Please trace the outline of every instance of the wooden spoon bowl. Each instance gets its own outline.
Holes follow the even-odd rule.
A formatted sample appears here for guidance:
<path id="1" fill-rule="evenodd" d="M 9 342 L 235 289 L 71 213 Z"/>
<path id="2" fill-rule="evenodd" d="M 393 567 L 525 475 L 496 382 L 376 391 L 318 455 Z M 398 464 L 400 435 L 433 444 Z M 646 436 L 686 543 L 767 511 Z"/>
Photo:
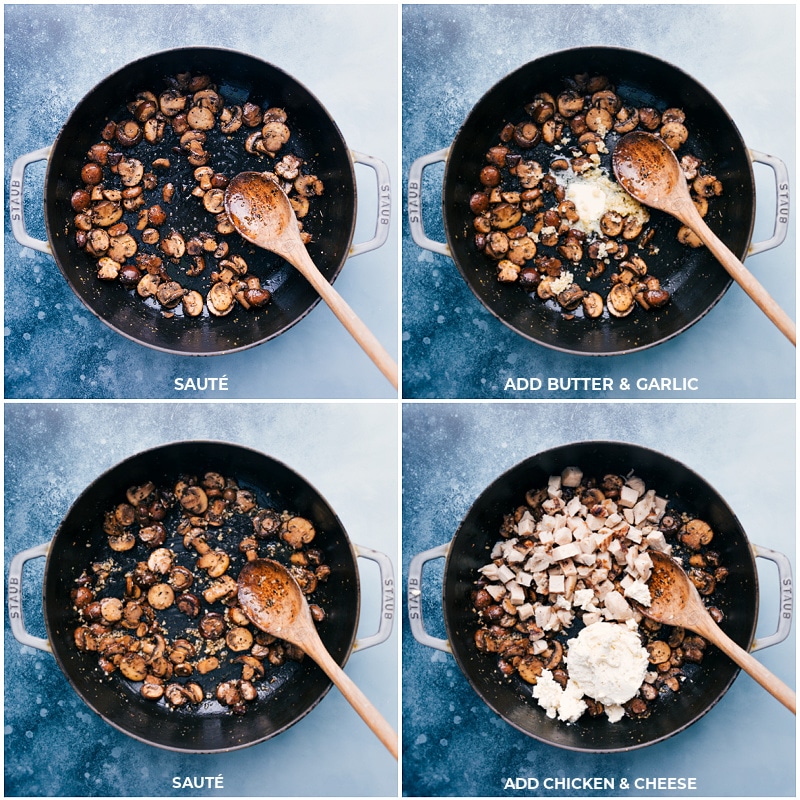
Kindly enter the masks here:
<path id="1" fill-rule="evenodd" d="M 719 648 L 769 692 L 794 713 L 796 713 L 796 694 L 752 656 L 744 650 L 722 631 L 708 612 L 697 589 L 683 569 L 670 557 L 655 551 L 650 553 L 653 569 L 648 585 L 651 596 L 651 603 L 649 607 L 636 604 L 639 611 L 645 616 L 660 623 L 689 629 L 699 634 Z"/>
<path id="2" fill-rule="evenodd" d="M 373 334 L 326 279 L 313 262 L 301 237 L 296 216 L 287 196 L 276 182 L 264 173 L 242 172 L 235 176 L 227 186 L 224 199 L 225 209 L 233 225 L 242 237 L 257 246 L 275 253 L 283 258 L 303 275 L 331 309 L 335 315 L 393 386 L 398 387 L 397 365 Z"/>
<path id="3" fill-rule="evenodd" d="M 675 154 L 661 138 L 650 133 L 635 131 L 622 137 L 617 144 L 612 156 L 612 167 L 619 183 L 633 198 L 645 205 L 668 213 L 693 230 L 725 269 L 790 341 L 796 346 L 796 330 L 794 322 L 736 257 L 710 229 L 704 221 L 691 198 L 688 185 Z"/>
<path id="4" fill-rule="evenodd" d="M 246 564 L 240 572 L 238 582 L 238 598 L 242 608 L 252 623 L 261 630 L 297 646 L 317 663 L 395 758 L 398 758 L 398 741 L 396 733 L 361 691 L 329 654 L 319 636 L 306 599 L 296 580 L 282 564 L 270 559 L 256 559 Z"/>

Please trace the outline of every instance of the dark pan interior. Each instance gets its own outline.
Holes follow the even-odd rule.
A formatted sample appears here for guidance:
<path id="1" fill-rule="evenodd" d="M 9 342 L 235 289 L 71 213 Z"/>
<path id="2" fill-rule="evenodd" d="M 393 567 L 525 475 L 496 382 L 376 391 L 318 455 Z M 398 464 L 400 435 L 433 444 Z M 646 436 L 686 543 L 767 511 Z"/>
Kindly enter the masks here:
<path id="1" fill-rule="evenodd" d="M 181 474 L 201 475 L 210 469 L 237 480 L 240 486 L 256 491 L 260 505 L 289 510 L 312 520 L 318 532 L 314 545 L 321 548 L 332 573 L 314 594 L 315 600 L 326 609 L 327 619 L 317 627 L 326 646 L 340 666 L 345 663 L 355 640 L 359 614 L 359 584 L 355 556 L 343 526 L 323 497 L 297 473 L 266 455 L 242 447 L 216 442 L 186 442 L 166 445 L 131 457 L 95 480 L 74 503 L 54 537 L 44 576 L 44 607 L 48 637 L 60 667 L 83 700 L 112 725 L 131 736 L 156 746 L 187 752 L 216 752 L 244 747 L 272 737 L 298 721 L 320 701 L 332 685 L 325 675 L 309 658 L 267 670 L 267 681 L 259 684 L 259 696 L 241 717 L 234 715 L 214 701 L 206 701 L 198 707 L 169 710 L 163 700 L 156 703 L 140 698 L 139 685 L 130 683 L 117 672 L 105 680 L 98 669 L 96 654 L 81 652 L 72 643 L 77 618 L 69 598 L 76 579 L 90 563 L 113 556 L 119 564 L 127 554 L 113 554 L 102 528 L 103 514 L 122 500 L 128 487 L 150 480 L 167 486 Z M 194 678 L 208 691 L 220 681 L 215 672 Z M 244 562 L 232 552 L 229 572 L 234 578 Z M 240 669 L 233 667 L 231 677 L 240 677 Z"/>
<path id="2" fill-rule="evenodd" d="M 741 260 L 746 256 L 754 221 L 755 185 L 748 153 L 735 124 L 715 98 L 690 76 L 668 63 L 634 51 L 601 47 L 587 47 L 559 52 L 532 61 L 499 81 L 474 107 L 455 138 L 445 169 L 443 189 L 443 213 L 446 235 L 456 265 L 473 292 L 491 313 L 522 336 L 557 350 L 584 355 L 614 355 L 646 348 L 677 335 L 701 318 L 720 299 L 732 281 L 706 248 L 692 249 L 679 244 L 675 238 L 679 223 L 661 212 L 651 212 L 651 224 L 658 229 L 653 243 L 660 249 L 657 255 L 644 255 L 650 270 L 671 294 L 671 301 L 660 310 L 637 309 L 624 319 L 610 317 L 565 319 L 559 308 L 531 297 L 516 285 L 501 284 L 496 280 L 494 263 L 477 250 L 473 241 L 472 216 L 468 206 L 470 194 L 481 188 L 477 178 L 488 148 L 499 143 L 499 132 L 506 122 L 518 123 L 528 118 L 522 107 L 539 90 L 556 94 L 564 88 L 564 79 L 582 73 L 607 75 L 627 104 L 657 107 L 658 111 L 677 106 L 685 111 L 690 138 L 679 153 L 690 152 L 702 158 L 723 184 L 723 196 L 714 199 L 706 222 Z M 531 155 L 546 166 L 553 159 L 552 150 L 540 144 Z"/>
<path id="3" fill-rule="evenodd" d="M 305 316 L 320 299 L 303 277 L 279 257 L 248 244 L 235 233 L 225 237 L 233 253 L 243 254 L 252 274 L 258 275 L 274 295 L 270 304 L 260 311 L 246 311 L 237 304 L 236 310 L 221 318 L 206 316 L 165 318 L 156 303 L 149 305 L 117 283 L 104 284 L 95 277 L 95 261 L 75 245 L 70 196 L 80 184 L 80 172 L 90 146 L 100 140 L 100 132 L 108 119 L 120 120 L 131 116 L 123 107 L 141 90 L 163 91 L 166 78 L 186 71 L 209 75 L 229 103 L 252 102 L 286 109 L 292 136 L 283 151 L 297 153 L 322 180 L 326 190 L 311 203 L 312 211 L 303 223 L 314 239 L 307 249 L 326 279 L 333 282 L 347 257 L 355 228 L 356 192 L 354 169 L 341 133 L 322 105 L 306 88 L 280 69 L 247 54 L 210 48 L 185 48 L 154 54 L 130 64 L 103 80 L 78 104 L 56 140 L 47 170 L 45 185 L 45 222 L 54 257 L 71 287 L 92 312 L 118 332 L 141 343 L 165 351 L 193 355 L 213 355 L 246 348 L 277 336 Z M 227 144 L 218 130 L 209 135 L 210 164 L 230 177 L 243 170 L 265 171 L 273 163 L 246 153 L 240 140 Z M 176 202 L 169 206 L 161 201 L 162 177 L 156 190 L 145 192 L 149 205 L 159 201 L 169 216 L 162 233 L 172 226 L 185 232 L 214 231 L 213 220 L 196 200 L 179 215 Z M 169 175 L 175 185 L 194 186 L 193 167 L 169 151 L 175 142 L 171 140 L 164 153 L 174 162 Z M 168 269 L 185 287 L 196 288 L 183 272 L 190 262 L 185 256 L 183 268 L 167 264 Z M 208 275 L 213 267 L 207 266 L 203 277 L 208 287 Z M 155 157 L 152 147 L 142 159 Z"/>
<path id="4" fill-rule="evenodd" d="M 756 565 L 745 534 L 733 511 L 706 481 L 676 460 L 636 445 L 611 442 L 583 442 L 561 446 L 525 460 L 494 481 L 478 498 L 459 527 L 451 545 L 445 567 L 443 602 L 448 639 L 458 664 L 476 692 L 497 713 L 517 729 L 541 741 L 567 749 L 598 752 L 630 750 L 653 744 L 682 730 L 705 714 L 723 695 L 739 672 L 736 664 L 710 645 L 696 675 L 684 682 L 679 693 L 658 700 L 652 714 L 646 719 L 625 718 L 610 724 L 604 715 L 596 719 L 585 715 L 571 725 L 549 719 L 531 695 L 531 687 L 519 679 L 505 680 L 496 668 L 496 656 L 478 652 L 472 643 L 478 620 L 471 606 L 470 595 L 479 567 L 490 561 L 489 552 L 497 539 L 502 517 L 519 505 L 526 491 L 546 485 L 547 478 L 572 465 L 580 467 L 586 475 L 627 474 L 632 470 L 661 496 L 709 522 L 715 531 L 714 545 L 731 574 L 718 588 L 713 599 L 726 615 L 721 628 L 746 650 L 752 644 L 757 618 L 758 596 Z"/>

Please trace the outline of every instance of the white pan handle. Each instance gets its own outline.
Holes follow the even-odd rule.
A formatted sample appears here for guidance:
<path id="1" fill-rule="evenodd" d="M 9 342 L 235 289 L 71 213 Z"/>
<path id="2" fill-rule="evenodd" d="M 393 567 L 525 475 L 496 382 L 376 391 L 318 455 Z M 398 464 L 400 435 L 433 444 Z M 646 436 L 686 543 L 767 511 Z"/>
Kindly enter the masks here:
<path id="1" fill-rule="evenodd" d="M 51 255 L 52 251 L 48 242 L 39 240 L 29 235 L 25 226 L 24 213 L 24 174 L 28 165 L 41 161 L 48 161 L 53 146 L 48 146 L 41 149 L 19 157 L 13 164 L 11 175 L 9 197 L 9 209 L 12 231 L 15 238 L 21 245 Z"/>
<path id="2" fill-rule="evenodd" d="M 52 653 L 52 649 L 47 639 L 36 637 L 28 633 L 25 628 L 22 604 L 22 587 L 23 571 L 25 563 L 30 560 L 47 557 L 50 546 L 50 541 L 18 553 L 12 560 L 9 569 L 7 592 L 7 605 L 11 629 L 14 636 L 20 643 L 43 651 Z"/>
<path id="3" fill-rule="evenodd" d="M 775 222 L 772 236 L 766 240 L 750 244 L 747 255 L 748 257 L 774 248 L 782 244 L 788 235 L 790 210 L 790 194 L 789 173 L 786 165 L 780 158 L 750 149 L 749 154 L 752 161 L 763 164 L 771 168 L 774 174 L 776 194 Z"/>
<path id="4" fill-rule="evenodd" d="M 429 647 L 448 653 L 452 652 L 449 642 L 430 635 L 425 628 L 422 612 L 422 574 L 424 565 L 429 561 L 441 558 L 446 558 L 451 542 L 444 544 L 418 554 L 411 561 L 408 572 L 407 599 L 409 622 L 412 634 L 418 642 Z"/>
<path id="5" fill-rule="evenodd" d="M 372 238 L 364 242 L 351 244 L 350 256 L 354 256 L 377 249 L 383 245 L 388 240 L 392 208 L 391 182 L 389 170 L 387 164 L 378 158 L 355 151 L 351 151 L 351 157 L 355 163 L 359 163 L 370 168 L 374 171 L 378 190 L 378 202 L 376 228 Z"/>
<path id="6" fill-rule="evenodd" d="M 778 627 L 772 635 L 755 638 L 749 652 L 754 652 L 779 643 L 787 638 L 791 630 L 793 618 L 793 578 L 791 564 L 787 556 L 782 553 L 754 544 L 750 546 L 756 558 L 764 558 L 775 563 L 778 573 L 780 603 Z"/>
<path id="7" fill-rule="evenodd" d="M 389 637 L 393 629 L 395 609 L 395 586 L 393 564 L 386 554 L 355 544 L 356 555 L 373 561 L 378 565 L 379 571 L 381 591 L 381 610 L 379 626 L 376 633 L 356 640 L 354 644 L 354 651 L 363 650 L 386 641 Z"/>
<path id="8" fill-rule="evenodd" d="M 446 162 L 449 154 L 449 147 L 421 157 L 414 161 L 409 171 L 407 198 L 409 228 L 413 239 L 416 244 L 423 248 L 451 258 L 450 248 L 447 244 L 430 239 L 425 232 L 422 211 L 422 176 L 425 168 L 435 163 Z"/>

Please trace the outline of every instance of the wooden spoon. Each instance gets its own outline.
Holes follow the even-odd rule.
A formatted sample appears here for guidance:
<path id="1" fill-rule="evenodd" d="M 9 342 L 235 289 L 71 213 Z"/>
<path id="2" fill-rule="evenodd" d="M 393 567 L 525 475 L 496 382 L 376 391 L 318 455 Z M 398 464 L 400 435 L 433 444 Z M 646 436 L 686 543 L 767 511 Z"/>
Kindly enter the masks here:
<path id="1" fill-rule="evenodd" d="M 750 675 L 764 688 L 796 715 L 796 693 L 769 671 L 758 661 L 723 632 L 709 614 L 696 588 L 684 570 L 668 556 L 655 551 L 649 551 L 654 570 L 648 582 L 651 596 L 651 604 L 648 608 L 636 603 L 637 608 L 644 616 L 661 623 L 690 629 L 714 644 Z"/>
<path id="2" fill-rule="evenodd" d="M 275 561 L 267 559 L 256 559 L 246 564 L 240 572 L 238 582 L 238 599 L 246 615 L 259 629 L 299 647 L 318 664 L 362 718 L 397 760 L 398 757 L 398 741 L 396 733 L 361 691 L 332 658 L 319 637 L 305 597 L 297 582 L 284 566 Z"/>
<path id="3" fill-rule="evenodd" d="M 235 176 L 227 186 L 224 198 L 225 208 L 232 223 L 240 235 L 248 241 L 282 257 L 299 271 L 308 281 L 366 353 L 397 390 L 398 384 L 397 365 L 378 340 L 325 278 L 313 262 L 301 238 L 297 219 L 288 198 L 279 186 L 265 174 L 256 172 L 244 172 Z"/>
<path id="4" fill-rule="evenodd" d="M 613 169 L 619 183 L 630 195 L 643 204 L 667 212 L 694 231 L 726 270 L 788 339 L 796 346 L 796 330 L 794 322 L 736 257 L 708 227 L 692 201 L 687 183 L 675 154 L 662 139 L 650 133 L 636 131 L 621 137 L 612 155 Z"/>

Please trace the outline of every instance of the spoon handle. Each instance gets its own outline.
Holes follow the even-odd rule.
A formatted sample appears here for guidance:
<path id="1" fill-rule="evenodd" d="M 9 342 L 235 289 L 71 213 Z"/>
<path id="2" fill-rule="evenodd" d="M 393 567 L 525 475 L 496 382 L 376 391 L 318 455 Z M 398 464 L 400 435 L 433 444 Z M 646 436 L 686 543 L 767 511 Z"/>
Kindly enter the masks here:
<path id="1" fill-rule="evenodd" d="M 707 637 L 765 689 L 791 711 L 796 714 L 796 695 L 794 691 L 768 670 L 756 659 L 737 644 L 714 623 L 714 632 L 708 631 L 701 634 Z"/>
<path id="2" fill-rule="evenodd" d="M 687 218 L 682 220 L 693 229 L 725 269 L 784 335 L 796 346 L 796 327 L 793 321 L 757 280 L 713 232 L 698 214 L 690 213 Z"/>
<path id="3" fill-rule="evenodd" d="M 288 248 L 281 254 L 301 272 L 364 351 L 390 382 L 394 388 L 398 389 L 398 369 L 395 362 L 371 331 L 355 313 L 341 296 L 325 278 L 313 262 L 302 242 L 298 240 L 297 245 Z"/>
<path id="4" fill-rule="evenodd" d="M 317 636 L 309 636 L 302 642 L 302 646 L 309 656 L 314 660 L 337 687 L 345 698 L 394 757 L 398 759 L 398 738 L 396 733 L 375 707 L 357 686 L 341 668 L 332 657 Z"/>

